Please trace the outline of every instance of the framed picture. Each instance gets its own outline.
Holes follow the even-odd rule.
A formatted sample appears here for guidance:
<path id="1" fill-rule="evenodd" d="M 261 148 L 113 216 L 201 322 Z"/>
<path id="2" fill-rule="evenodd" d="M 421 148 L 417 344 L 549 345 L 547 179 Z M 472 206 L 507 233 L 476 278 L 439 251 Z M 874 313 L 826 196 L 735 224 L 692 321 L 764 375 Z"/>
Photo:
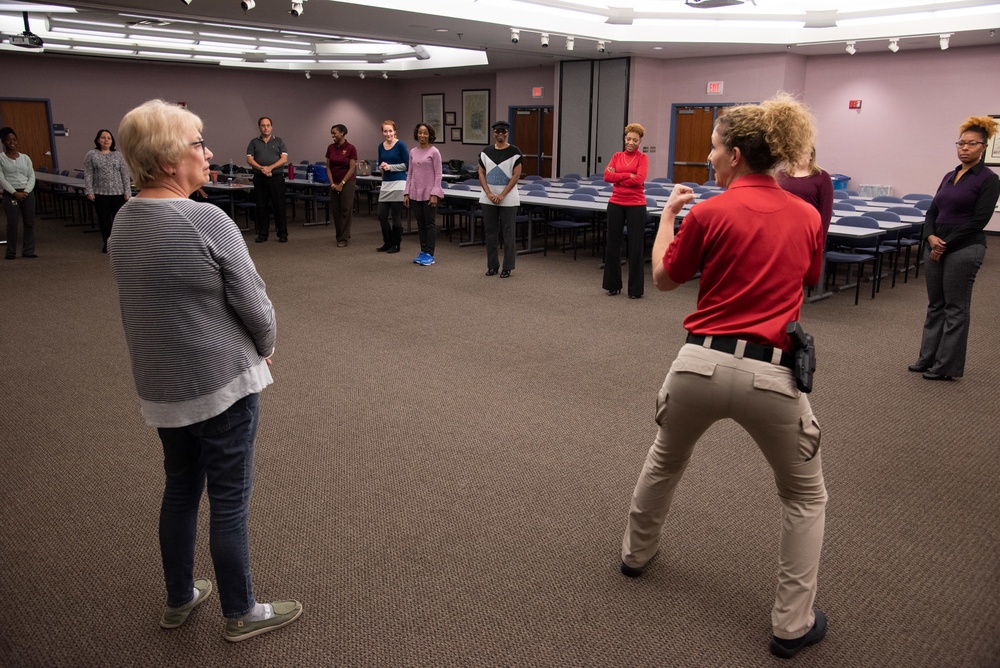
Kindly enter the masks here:
<path id="1" fill-rule="evenodd" d="M 988 141 L 985 156 L 985 164 L 995 166 L 1000 165 L 1000 133 L 997 133 Z M 993 115 L 990 117 L 1000 120 L 1000 116 Z"/>
<path id="2" fill-rule="evenodd" d="M 487 88 L 482 90 L 463 90 L 463 129 L 462 144 L 485 145 L 490 144 L 490 121 L 489 117 L 490 101 L 490 92 Z"/>
<path id="3" fill-rule="evenodd" d="M 461 142 L 463 138 L 463 133 L 461 127 L 451 127 L 450 130 L 450 139 L 455 142 Z"/>
<path id="4" fill-rule="evenodd" d="M 452 126 L 456 125 L 456 112 L 445 112 L 445 126 Z"/>
<path id="5" fill-rule="evenodd" d="M 444 94 L 424 94 L 421 96 L 422 106 L 422 122 L 433 128 L 435 135 L 435 143 L 445 143 L 444 122 Z"/>

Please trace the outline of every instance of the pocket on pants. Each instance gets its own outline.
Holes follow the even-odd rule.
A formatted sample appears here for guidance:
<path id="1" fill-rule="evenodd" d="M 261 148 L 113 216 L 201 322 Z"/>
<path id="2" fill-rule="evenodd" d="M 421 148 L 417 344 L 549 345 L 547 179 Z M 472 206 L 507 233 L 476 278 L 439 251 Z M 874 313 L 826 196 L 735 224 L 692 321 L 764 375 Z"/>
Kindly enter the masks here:
<path id="1" fill-rule="evenodd" d="M 753 384 L 756 389 L 778 393 L 791 398 L 798 398 L 800 393 L 791 374 L 783 368 L 778 367 L 773 370 L 767 370 L 755 371 Z"/>
<path id="2" fill-rule="evenodd" d="M 819 451 L 821 439 L 821 429 L 813 413 L 809 412 L 800 417 L 799 434 L 799 453 L 802 461 L 807 462 L 814 458 Z"/>

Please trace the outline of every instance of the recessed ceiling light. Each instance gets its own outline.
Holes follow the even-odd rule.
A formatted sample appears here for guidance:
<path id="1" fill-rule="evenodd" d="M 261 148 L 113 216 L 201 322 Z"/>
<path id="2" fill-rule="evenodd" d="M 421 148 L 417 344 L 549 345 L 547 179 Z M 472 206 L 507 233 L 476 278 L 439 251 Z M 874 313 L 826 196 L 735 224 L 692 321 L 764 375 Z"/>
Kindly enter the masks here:
<path id="1" fill-rule="evenodd" d="M 662 50 L 665 48 L 662 46 L 655 46 L 651 48 L 654 50 Z"/>
<path id="2" fill-rule="evenodd" d="M 449 29 L 442 28 L 438 28 L 433 30 L 436 32 L 443 33 L 449 32 Z"/>

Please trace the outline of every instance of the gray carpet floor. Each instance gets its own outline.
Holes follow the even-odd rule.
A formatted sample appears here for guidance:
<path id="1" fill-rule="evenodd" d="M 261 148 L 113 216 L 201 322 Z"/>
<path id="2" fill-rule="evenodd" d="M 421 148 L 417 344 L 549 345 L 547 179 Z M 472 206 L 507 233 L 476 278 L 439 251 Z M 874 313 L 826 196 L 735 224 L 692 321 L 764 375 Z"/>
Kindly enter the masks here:
<path id="1" fill-rule="evenodd" d="M 439 239 L 436 266 L 415 266 L 416 236 L 407 236 L 399 255 L 375 254 L 380 238 L 374 218 L 358 216 L 350 247 L 337 249 L 332 228 L 291 226 L 291 243 L 248 244 L 279 315 L 273 386 L 263 392 L 250 523 L 254 581 L 258 600 L 297 597 L 306 606 L 302 619 L 284 630 L 235 645 L 222 641 L 223 622 L 215 595 L 179 630 L 163 631 L 156 623 L 165 601 L 156 532 L 162 478 L 160 442 L 139 416 L 110 273 L 98 236 L 50 219 L 38 222 L 37 258 L 0 263 L 0 340 L 5 348 L 0 439 L 0 666 L 781 666 L 767 651 L 776 568 L 779 509 L 769 469 L 750 438 L 733 423 L 717 423 L 700 442 L 667 521 L 661 554 L 643 577 L 633 581 L 618 574 L 619 547 L 631 490 L 654 434 L 653 399 L 684 336 L 681 321 L 694 307 L 696 284 L 658 294 L 649 281 L 642 301 L 604 294 L 597 260 L 587 252 L 521 256 L 511 279 L 486 278 L 485 250 Z M 820 347 L 813 406 L 823 429 L 823 454 L 830 499 L 817 605 L 831 618 L 828 639 L 795 658 L 796 666 L 1000 667 L 1000 497 L 998 491 L 1000 261 L 991 247 L 976 285 L 966 378 L 935 384 L 905 370 L 917 351 L 926 298 L 922 276 L 853 305 L 853 290 L 804 307 L 804 323 Z M 196 569 L 211 578 L 205 501 Z"/>

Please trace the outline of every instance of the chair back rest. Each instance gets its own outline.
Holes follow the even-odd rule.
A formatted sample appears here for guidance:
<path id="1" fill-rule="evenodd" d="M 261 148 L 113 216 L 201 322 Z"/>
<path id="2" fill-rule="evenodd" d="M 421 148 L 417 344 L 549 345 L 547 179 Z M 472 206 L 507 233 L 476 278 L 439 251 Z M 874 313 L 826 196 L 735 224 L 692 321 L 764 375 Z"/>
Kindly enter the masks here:
<path id="1" fill-rule="evenodd" d="M 915 207 L 905 206 L 894 206 L 886 209 L 887 212 L 890 212 L 900 216 L 924 216 L 924 212 Z"/>
<path id="2" fill-rule="evenodd" d="M 671 192 L 669 189 L 660 187 L 650 187 L 645 189 L 645 193 L 648 195 L 657 196 L 664 196 L 669 197 Z"/>
<path id="3" fill-rule="evenodd" d="M 853 206 L 858 207 L 858 206 L 865 207 L 869 206 L 869 203 L 864 200 L 856 199 L 849 199 L 842 201 Z"/>
<path id="4" fill-rule="evenodd" d="M 681 185 L 689 186 L 689 187 L 693 188 L 700 187 L 700 184 L 693 182 L 682 182 Z"/>
<path id="5" fill-rule="evenodd" d="M 535 181 L 542 180 L 543 176 L 542 178 L 540 175 L 526 175 L 521 177 L 522 180 L 529 181 Z"/>
<path id="6" fill-rule="evenodd" d="M 693 186 L 692 189 L 694 193 L 699 195 L 705 193 L 712 191 L 714 189 L 708 187 L 700 186 Z"/>
<path id="7" fill-rule="evenodd" d="M 670 184 L 674 183 L 669 178 L 663 177 L 657 177 L 659 178 L 654 178 L 650 181 L 654 183 L 660 183 Z"/>
<path id="8" fill-rule="evenodd" d="M 892 203 L 897 203 L 901 204 L 905 202 L 902 198 L 894 196 L 882 195 L 872 197 L 871 201 L 875 202 Z"/>
<path id="9" fill-rule="evenodd" d="M 593 202 L 596 201 L 595 196 L 590 194 L 584 193 L 575 192 L 570 194 L 567 199 L 572 200 Z"/>
<path id="10" fill-rule="evenodd" d="M 833 204 L 833 210 L 838 211 L 849 211 L 853 212 L 856 211 L 854 206 L 843 201 L 835 201 Z"/>
<path id="11" fill-rule="evenodd" d="M 659 206 L 659 205 L 656 200 L 651 197 L 646 196 L 646 204 L 647 208 L 655 208 Z"/>
<path id="12" fill-rule="evenodd" d="M 574 190 L 572 194 L 589 195 L 595 196 L 599 195 L 599 191 L 595 188 L 591 187 L 579 187 Z"/>
<path id="13" fill-rule="evenodd" d="M 846 226 L 880 229 L 879 228 L 877 220 L 867 215 L 861 215 L 857 216 L 846 216 L 839 219 L 836 224 Z"/>
<path id="14" fill-rule="evenodd" d="M 834 200 L 845 200 L 850 198 L 850 195 L 844 190 L 835 190 L 833 193 Z"/>
<path id="15" fill-rule="evenodd" d="M 917 193 L 912 193 L 901 196 L 904 202 L 914 202 L 926 199 L 933 199 L 933 196 L 929 194 Z"/>
<path id="16" fill-rule="evenodd" d="M 865 216 L 878 220 L 893 222 L 901 222 L 899 215 L 893 212 L 887 211 L 873 211 L 865 214 Z"/>
<path id="17" fill-rule="evenodd" d="M 843 191 L 845 192 L 851 197 L 858 197 L 860 196 L 860 192 L 856 190 L 851 189 L 847 189 Z"/>
<path id="18" fill-rule="evenodd" d="M 718 190 L 710 190 L 700 194 L 698 198 L 699 201 L 703 201 L 722 194 L 722 191 Z"/>
<path id="19" fill-rule="evenodd" d="M 932 202 L 932 199 L 924 199 L 926 200 L 921 200 L 914 203 L 914 206 L 921 211 L 926 212 L 929 208 Z"/>
<path id="20" fill-rule="evenodd" d="M 702 185 L 706 187 L 716 187 L 716 181 L 714 180 L 709 180 L 702 184 Z"/>
<path id="21" fill-rule="evenodd" d="M 450 190 L 471 191 L 471 186 L 464 184 L 454 184 L 449 187 Z"/>

